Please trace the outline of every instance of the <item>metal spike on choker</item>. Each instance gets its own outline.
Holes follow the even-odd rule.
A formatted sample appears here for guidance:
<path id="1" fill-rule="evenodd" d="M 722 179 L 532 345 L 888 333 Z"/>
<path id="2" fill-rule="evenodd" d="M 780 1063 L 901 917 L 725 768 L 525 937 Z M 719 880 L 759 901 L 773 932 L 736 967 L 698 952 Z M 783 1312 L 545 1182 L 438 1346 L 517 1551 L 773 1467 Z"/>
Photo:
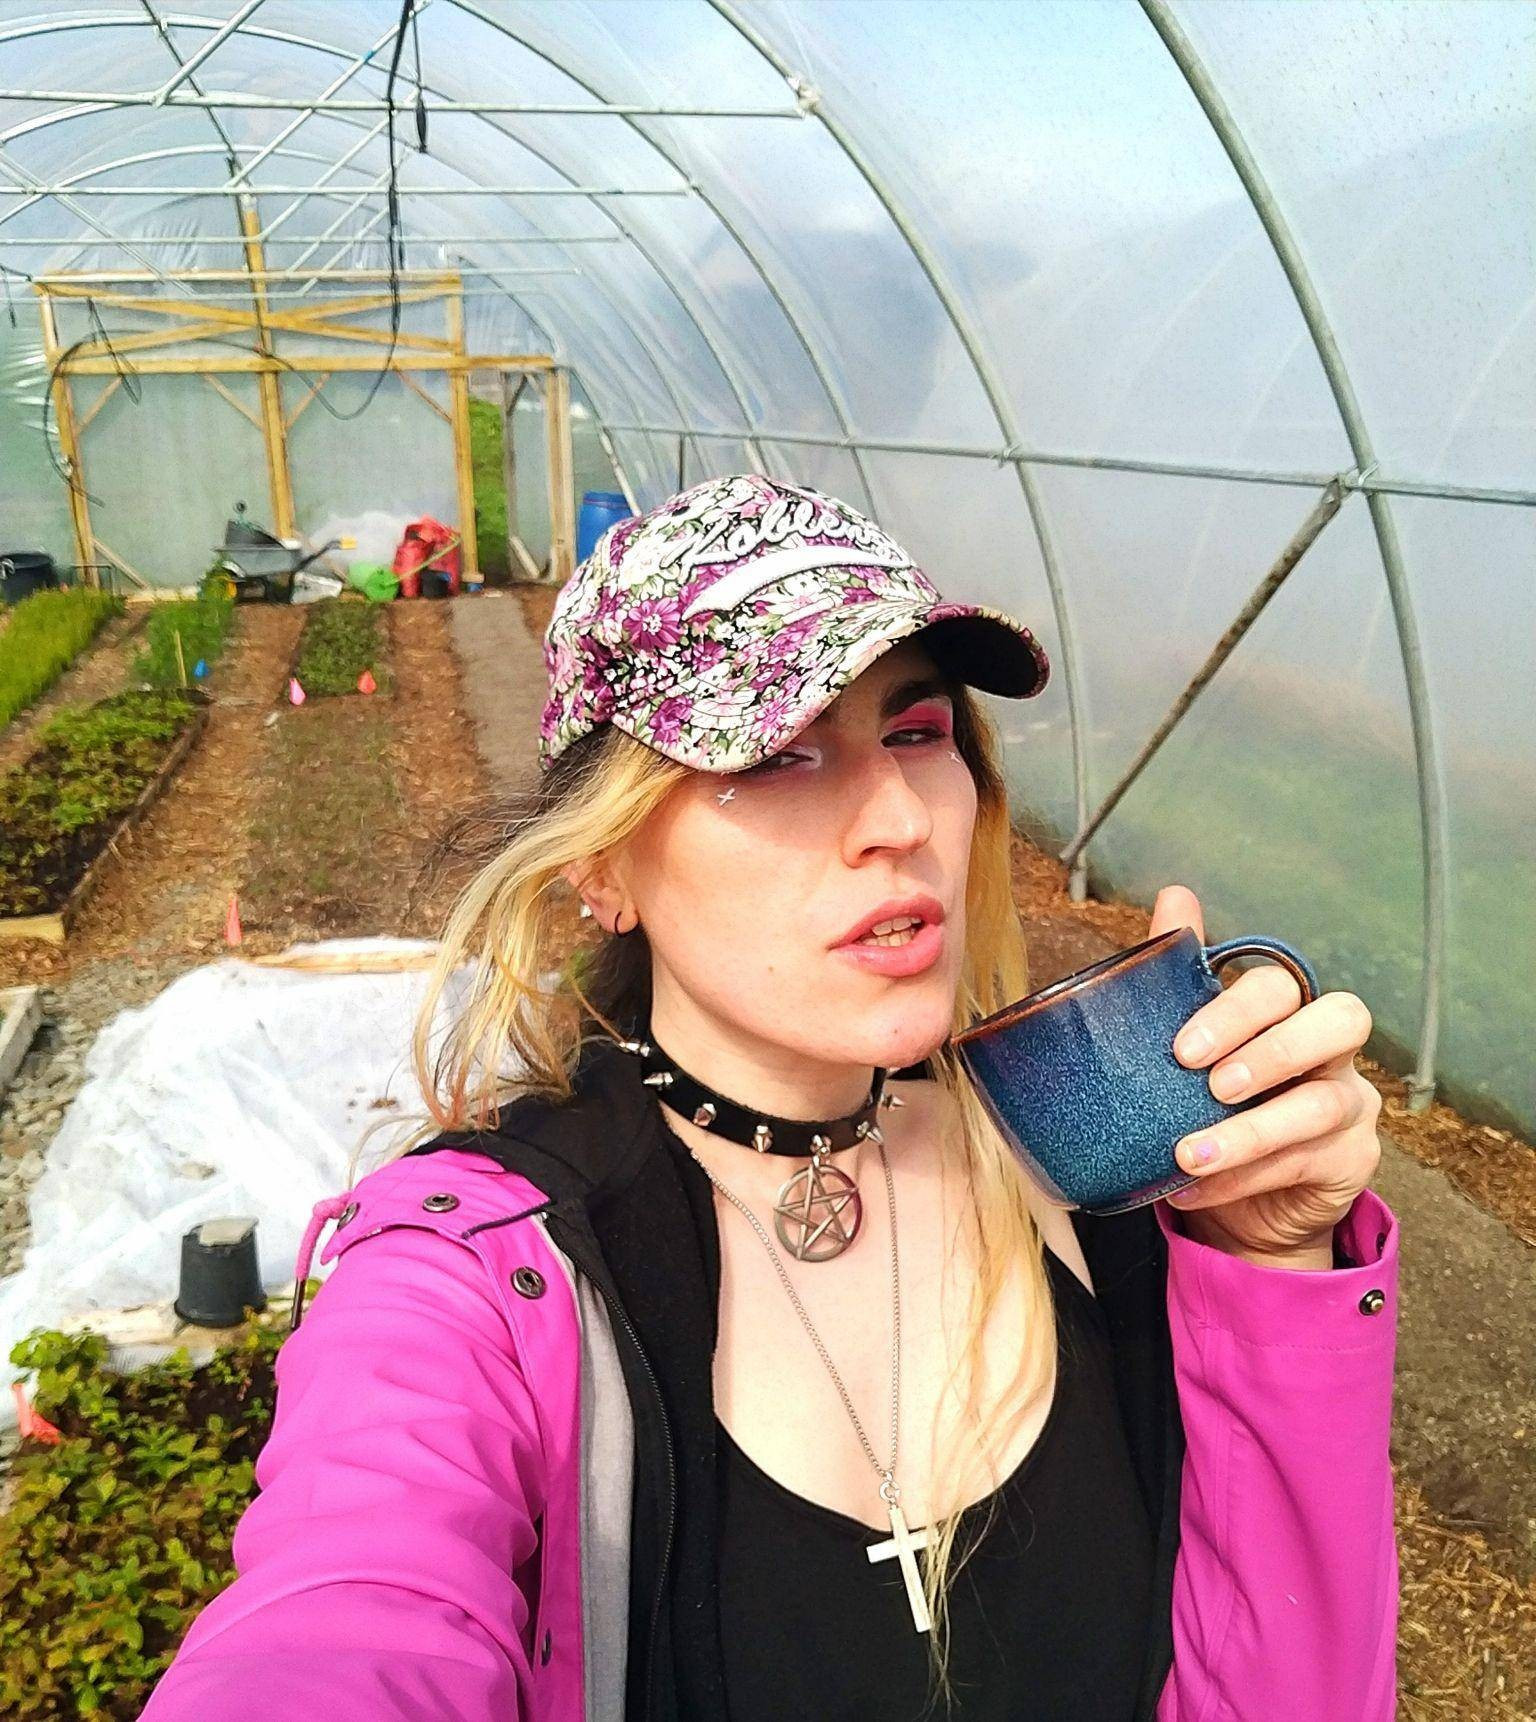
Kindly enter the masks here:
<path id="1" fill-rule="evenodd" d="M 862 1200 L 853 1179 L 825 1161 L 829 1154 L 867 1138 L 883 1145 L 884 1138 L 875 1120 L 879 1108 L 905 1105 L 897 1094 L 884 1092 L 888 1071 L 877 1066 L 869 1100 L 850 1116 L 824 1121 L 793 1120 L 745 1108 L 684 1071 L 651 1038 L 621 1041 L 623 1050 L 640 1056 L 643 1083 L 665 1096 L 667 1105 L 718 1136 L 762 1153 L 809 1158 L 810 1164 L 796 1172 L 780 1187 L 775 1206 L 775 1227 L 781 1243 L 801 1260 L 825 1260 L 842 1253 L 856 1236 L 862 1219 Z"/>

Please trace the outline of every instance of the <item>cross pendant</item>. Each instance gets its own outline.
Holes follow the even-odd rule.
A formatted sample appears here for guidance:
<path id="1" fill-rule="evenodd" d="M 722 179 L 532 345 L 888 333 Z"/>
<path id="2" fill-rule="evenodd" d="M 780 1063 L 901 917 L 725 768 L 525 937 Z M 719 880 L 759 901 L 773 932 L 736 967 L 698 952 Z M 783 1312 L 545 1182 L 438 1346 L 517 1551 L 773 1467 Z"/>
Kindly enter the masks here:
<path id="1" fill-rule="evenodd" d="M 914 1551 L 929 1546 L 929 1527 L 914 1533 L 910 1531 L 899 1505 L 887 1502 L 893 1533 L 890 1539 L 867 1546 L 867 1556 L 872 1563 L 896 1557 L 900 1564 L 916 1631 L 929 1632 L 932 1624 Z"/>

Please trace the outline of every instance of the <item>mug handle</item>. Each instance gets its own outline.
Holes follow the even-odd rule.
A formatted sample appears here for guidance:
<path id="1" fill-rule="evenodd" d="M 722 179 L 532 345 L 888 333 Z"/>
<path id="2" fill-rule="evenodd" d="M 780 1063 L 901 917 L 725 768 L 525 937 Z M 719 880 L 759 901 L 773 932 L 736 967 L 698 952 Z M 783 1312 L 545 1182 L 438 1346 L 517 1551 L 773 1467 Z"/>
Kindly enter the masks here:
<path id="1" fill-rule="evenodd" d="M 1213 972 L 1218 971 L 1226 962 L 1241 956 L 1260 955 L 1272 958 L 1288 970 L 1301 988 L 1303 1005 L 1315 1001 L 1322 990 L 1315 972 L 1305 958 L 1291 946 L 1271 937 L 1258 935 L 1234 939 L 1203 948 L 1204 961 Z"/>

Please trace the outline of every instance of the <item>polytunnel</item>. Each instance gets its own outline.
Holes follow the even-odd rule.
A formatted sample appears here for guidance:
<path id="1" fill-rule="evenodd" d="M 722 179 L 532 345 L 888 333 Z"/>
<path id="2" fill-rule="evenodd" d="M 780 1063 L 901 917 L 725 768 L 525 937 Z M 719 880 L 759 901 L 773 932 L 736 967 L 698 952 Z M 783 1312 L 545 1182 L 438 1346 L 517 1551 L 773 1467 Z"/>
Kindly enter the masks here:
<path id="1" fill-rule="evenodd" d="M 1056 672 L 1038 702 L 994 701 L 1019 825 L 1071 865 L 1072 891 L 1144 902 L 1171 877 L 1198 889 L 1213 938 L 1264 930 L 1296 943 L 1326 980 L 1369 1001 L 1381 1060 L 1408 1077 L 1413 1110 L 1442 1093 L 1472 1117 L 1536 1129 L 1527 997 L 1536 969 L 1536 792 L 1533 229 L 1536 225 L 1536 9 L 1489 0 L 1432 8 L 1379 0 L 1123 0 L 921 4 L 890 0 L 326 0 L 6 0 L 0 7 L 0 549 L 38 548 L 94 579 L 181 586 L 198 575 L 237 494 L 288 530 L 317 533 L 399 491 L 451 519 L 470 479 L 462 412 L 472 379 L 503 389 L 527 545 L 548 578 L 570 572 L 573 498 L 588 483 L 617 489 L 638 510 L 707 475 L 752 469 L 842 495 L 907 543 L 946 595 L 1005 607 L 1036 630 Z"/>

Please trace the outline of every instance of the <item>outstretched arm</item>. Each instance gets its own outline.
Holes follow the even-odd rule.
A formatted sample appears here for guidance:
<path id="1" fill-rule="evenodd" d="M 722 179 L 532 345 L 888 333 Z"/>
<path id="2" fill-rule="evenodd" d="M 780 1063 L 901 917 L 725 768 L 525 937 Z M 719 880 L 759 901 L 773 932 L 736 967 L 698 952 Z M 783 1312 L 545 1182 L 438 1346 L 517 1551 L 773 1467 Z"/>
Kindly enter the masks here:
<path id="1" fill-rule="evenodd" d="M 422 1228 L 391 1227 L 351 1244 L 278 1354 L 276 1419 L 255 1467 L 260 1491 L 237 1526 L 232 1551 L 238 1577 L 200 1612 L 142 1714 L 146 1722 L 417 1722 L 426 1717 L 517 1717 L 526 1711 L 528 1602 L 514 1576 L 534 1555 L 545 1471 L 533 1401 L 479 1259 L 468 1248 Z"/>

